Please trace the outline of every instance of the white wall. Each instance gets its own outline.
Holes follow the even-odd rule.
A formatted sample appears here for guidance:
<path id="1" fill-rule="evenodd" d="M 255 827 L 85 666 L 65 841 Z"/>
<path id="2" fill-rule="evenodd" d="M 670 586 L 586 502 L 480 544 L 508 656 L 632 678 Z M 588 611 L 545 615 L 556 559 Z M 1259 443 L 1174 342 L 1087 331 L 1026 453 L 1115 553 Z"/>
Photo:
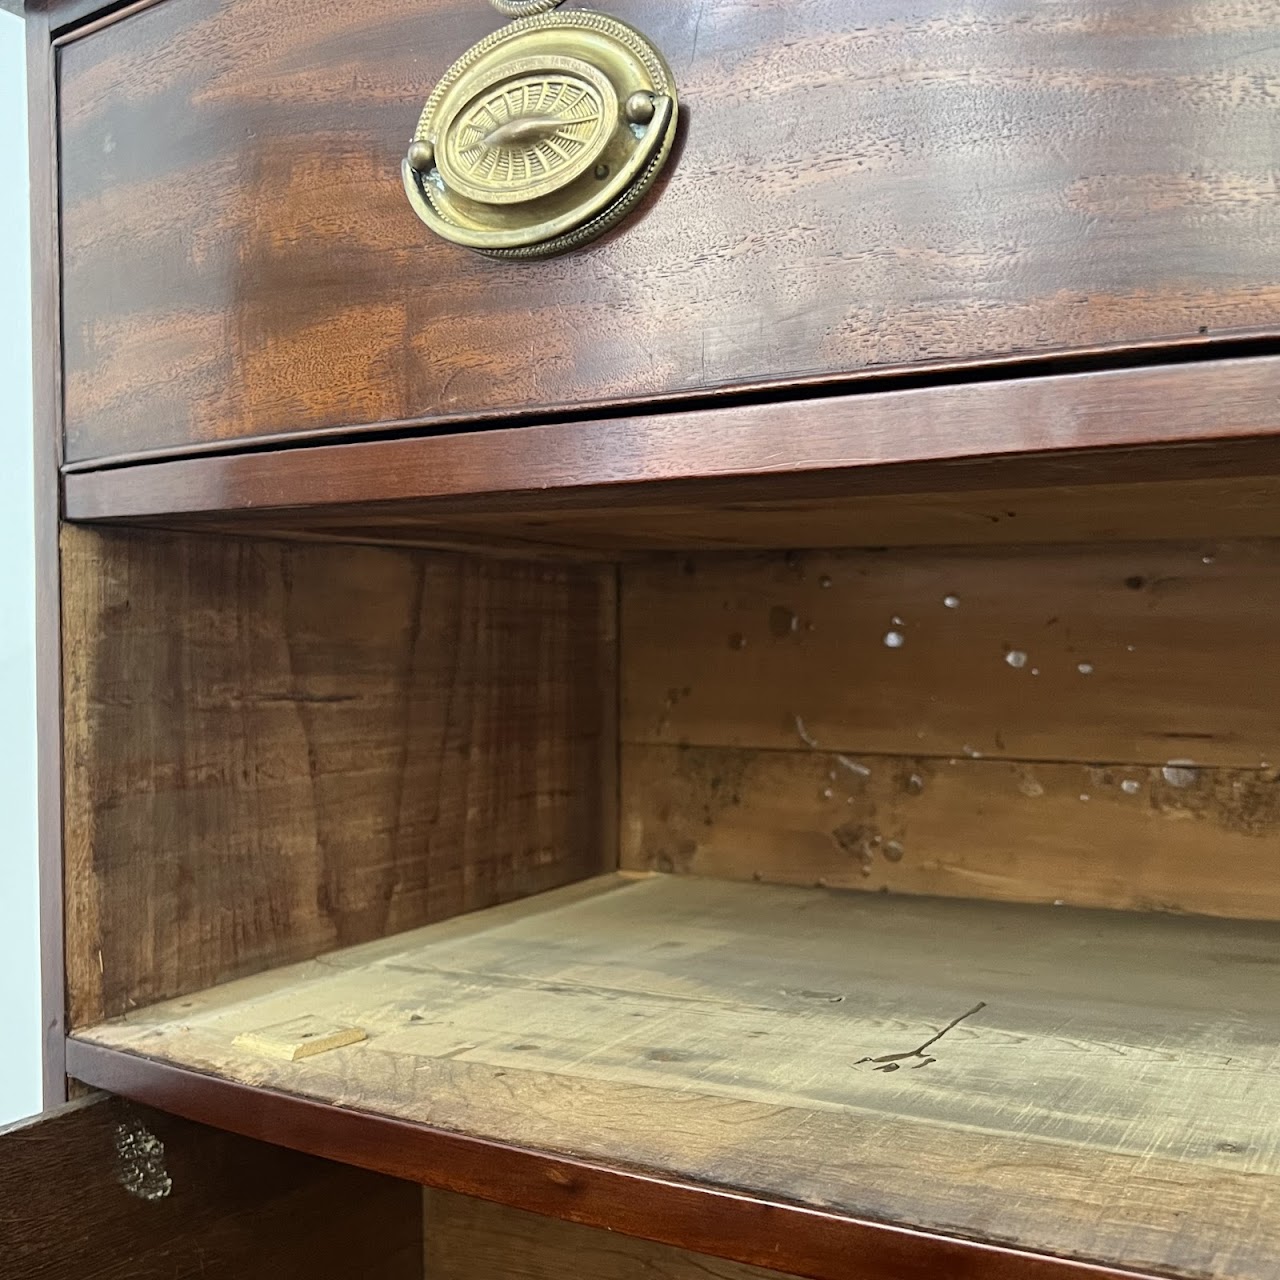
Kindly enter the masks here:
<path id="1" fill-rule="evenodd" d="M 35 788 L 30 293 L 26 117 L 23 22 L 0 11 L 0 1124 L 40 1110 L 38 939 Z"/>

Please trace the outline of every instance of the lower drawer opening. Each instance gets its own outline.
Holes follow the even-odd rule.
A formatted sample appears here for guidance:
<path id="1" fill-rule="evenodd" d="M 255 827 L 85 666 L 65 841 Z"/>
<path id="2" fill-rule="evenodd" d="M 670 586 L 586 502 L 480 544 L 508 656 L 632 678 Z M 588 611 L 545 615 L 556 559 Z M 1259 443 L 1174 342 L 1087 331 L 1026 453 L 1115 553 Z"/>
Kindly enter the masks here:
<path id="1" fill-rule="evenodd" d="M 301 1098 L 343 1115 L 347 1146 L 321 1152 L 601 1227 L 620 1222 L 566 1173 L 553 1206 L 504 1171 L 500 1152 L 463 1186 L 430 1135 L 456 1134 L 529 1155 L 571 1161 L 641 1180 L 652 1199 L 623 1229 L 676 1245 L 698 1234 L 664 1196 L 702 1188 L 742 1227 L 699 1236 L 693 1247 L 785 1272 L 842 1280 L 857 1235 L 815 1253 L 815 1222 L 902 1229 L 890 1242 L 952 1275 L 996 1262 L 946 1249 L 1014 1249 L 1025 1277 L 1087 1276 L 1086 1263 L 1147 1275 L 1267 1280 L 1280 1249 L 1280 894 L 1271 871 L 1280 848 L 1272 638 L 1279 551 L 1272 542 L 737 554 L 562 562 L 190 534 L 68 528 L 64 544 L 68 984 L 72 1071 L 88 1081 L 198 1112 L 199 1079 L 250 1090 L 246 1126 Z M 421 1158 L 389 1166 L 361 1121 L 393 1120 L 422 1135 Z M 305 1145 L 319 1129 L 279 1122 L 271 1135 Z M 902 1252 L 871 1267 L 872 1280 L 903 1274 Z"/>

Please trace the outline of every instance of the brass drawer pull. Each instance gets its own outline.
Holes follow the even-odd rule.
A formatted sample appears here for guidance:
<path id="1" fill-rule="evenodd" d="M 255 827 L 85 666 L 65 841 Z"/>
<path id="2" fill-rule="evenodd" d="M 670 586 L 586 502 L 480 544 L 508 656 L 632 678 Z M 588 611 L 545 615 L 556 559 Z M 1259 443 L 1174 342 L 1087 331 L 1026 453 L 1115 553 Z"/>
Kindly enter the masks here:
<path id="1" fill-rule="evenodd" d="M 560 253 L 590 241 L 614 226 L 638 204 L 669 156 L 677 125 L 677 99 L 672 73 L 659 52 L 643 35 L 616 19 L 595 12 L 571 11 L 522 17 L 480 41 L 449 68 L 427 102 L 402 167 L 405 190 L 416 213 L 429 228 L 447 240 L 495 257 L 534 258 Z M 550 0 L 491 0 L 503 12 L 547 7 Z"/>

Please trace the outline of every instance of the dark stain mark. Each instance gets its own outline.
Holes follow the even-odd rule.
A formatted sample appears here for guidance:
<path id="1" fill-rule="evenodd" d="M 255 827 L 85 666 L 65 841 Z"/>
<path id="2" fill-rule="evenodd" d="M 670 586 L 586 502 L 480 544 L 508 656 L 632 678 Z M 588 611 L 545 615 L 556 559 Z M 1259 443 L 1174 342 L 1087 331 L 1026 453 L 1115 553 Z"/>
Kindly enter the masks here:
<path id="1" fill-rule="evenodd" d="M 954 1019 L 934 1035 L 926 1040 L 918 1047 L 908 1052 L 871 1057 L 864 1057 L 858 1060 L 855 1065 L 867 1063 L 879 1064 L 873 1068 L 878 1071 L 897 1071 L 904 1061 L 919 1057 L 919 1062 L 913 1063 L 913 1069 L 918 1069 L 936 1062 L 936 1057 L 924 1053 L 963 1021 L 979 1012 L 986 1007 L 986 1001 L 979 1001 L 975 1006 Z"/>
<path id="2" fill-rule="evenodd" d="M 513 1051 L 518 1051 L 522 1052 L 529 1051 L 536 1051 L 540 1049 L 540 1045 L 533 1043 L 520 1043 L 512 1046 Z"/>
<path id="3" fill-rule="evenodd" d="M 682 566 L 684 573 L 689 576 L 694 576 L 698 570 L 694 559 L 685 559 Z"/>
<path id="4" fill-rule="evenodd" d="M 409 1016 L 409 1023 L 419 1023 L 423 1021 L 422 1015 L 416 1013 Z"/>
<path id="5" fill-rule="evenodd" d="M 1241 1144 L 1229 1141 L 1223 1141 L 1216 1144 L 1216 1149 L 1218 1152 L 1231 1154 L 1242 1154 L 1248 1149 Z"/>
<path id="6" fill-rule="evenodd" d="M 1169 817 L 1197 819 L 1210 822 L 1227 831 L 1259 838 L 1273 838 L 1280 830 L 1280 786 L 1271 771 L 1197 769 L 1189 784 L 1178 786 L 1168 781 L 1158 768 L 1150 773 L 1149 803 L 1156 812 Z"/>
<path id="7" fill-rule="evenodd" d="M 997 749 L 1003 752 L 1006 748 L 1006 744 L 1001 732 L 997 730 L 994 736 L 994 742 Z"/>
<path id="8" fill-rule="evenodd" d="M 676 1063 L 692 1061 L 695 1055 L 689 1052 L 672 1049 L 660 1048 L 647 1051 L 645 1055 L 646 1059 L 657 1062 L 671 1062 Z"/>
<path id="9" fill-rule="evenodd" d="M 1128 589 L 1136 591 L 1141 590 L 1146 584 L 1146 578 L 1141 575 L 1133 575 L 1128 577 L 1124 580 L 1124 584 Z"/>
<path id="10" fill-rule="evenodd" d="M 820 1001 L 830 1003 L 839 1003 L 844 1001 L 845 997 L 842 993 L 822 990 L 798 989 L 784 990 L 783 995 L 803 999 Z"/>
<path id="11" fill-rule="evenodd" d="M 831 831 L 831 836 L 842 851 L 860 860 L 862 875 L 867 876 L 871 875 L 875 852 L 883 847 L 884 841 L 882 834 L 874 824 L 853 822 L 847 822 Z"/>

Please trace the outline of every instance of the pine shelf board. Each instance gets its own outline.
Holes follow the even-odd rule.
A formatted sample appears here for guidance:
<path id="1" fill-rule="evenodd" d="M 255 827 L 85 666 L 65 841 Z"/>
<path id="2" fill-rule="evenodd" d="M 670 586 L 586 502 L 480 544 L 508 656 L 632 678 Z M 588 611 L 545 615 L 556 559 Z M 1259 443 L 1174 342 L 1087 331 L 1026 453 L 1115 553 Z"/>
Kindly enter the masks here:
<path id="1" fill-rule="evenodd" d="M 584 1159 L 834 1213 L 1157 1275 L 1267 1280 L 1280 1250 L 1280 926 L 1267 923 L 889 896 L 664 876 L 611 875 L 170 1001 L 76 1033 L 77 1041 L 252 1087 L 531 1150 Z M 324 1027 L 358 1028 L 367 1038 L 292 1061 L 253 1050 L 256 1034 L 305 1017 Z"/>

